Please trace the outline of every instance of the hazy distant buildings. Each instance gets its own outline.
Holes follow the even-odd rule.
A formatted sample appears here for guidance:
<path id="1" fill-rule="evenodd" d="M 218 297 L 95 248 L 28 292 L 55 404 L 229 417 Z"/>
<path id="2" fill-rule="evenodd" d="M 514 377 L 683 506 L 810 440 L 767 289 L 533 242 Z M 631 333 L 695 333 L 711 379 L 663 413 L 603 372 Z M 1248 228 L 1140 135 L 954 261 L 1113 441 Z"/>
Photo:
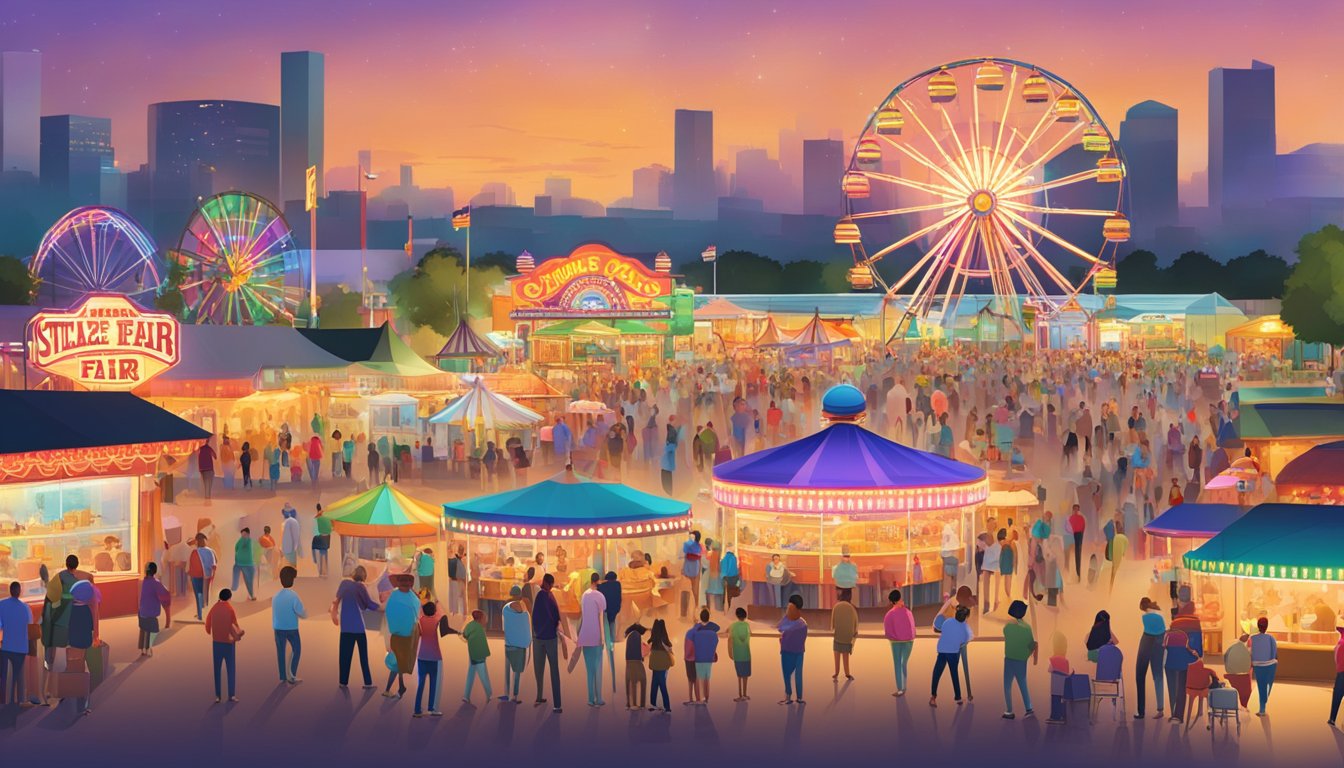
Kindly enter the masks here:
<path id="1" fill-rule="evenodd" d="M 1313 143 L 1287 154 L 1277 155 L 1275 197 L 1279 199 L 1335 199 L 1344 200 L 1344 144 L 1334 143 Z"/>
<path id="2" fill-rule="evenodd" d="M 1275 111 L 1275 71 L 1271 65 L 1252 60 L 1250 69 L 1216 68 L 1209 72 L 1209 140 L 1208 157 L 1209 204 L 1214 210 L 1262 207 L 1273 193 L 1276 144 Z"/>
<path id="3" fill-rule="evenodd" d="M 533 209 L 535 217 L 548 217 L 553 215 L 553 198 L 549 195 L 535 195 Z"/>
<path id="4" fill-rule="evenodd" d="M 60 204 L 72 207 L 98 204 L 105 201 L 103 192 L 104 176 L 121 176 L 115 169 L 114 152 L 111 142 L 111 119 L 106 118 L 71 115 L 41 116 L 40 146 L 41 184 L 55 194 Z M 105 182 L 112 185 L 111 196 L 115 196 L 117 182 L 109 178 Z"/>
<path id="5" fill-rule="evenodd" d="M 515 194 L 511 186 L 504 182 L 488 182 L 482 185 L 481 191 L 470 200 L 470 205 L 474 207 L 497 206 L 516 206 Z"/>
<path id="6" fill-rule="evenodd" d="M 713 113 L 709 111 L 678 109 L 675 113 L 675 157 L 673 210 L 676 218 L 712 220 L 717 215 L 717 196 L 713 150 Z"/>
<path id="7" fill-rule="evenodd" d="M 544 194 L 551 197 L 553 202 L 558 205 L 562 201 L 572 197 L 572 180 L 568 178 L 554 177 L 550 177 L 544 180 Z"/>
<path id="8" fill-rule="evenodd" d="M 1148 241 L 1159 229 L 1176 225 L 1179 214 L 1178 181 L 1178 111 L 1171 107 L 1152 100 L 1139 103 L 1130 108 L 1120 126 L 1119 139 L 1127 169 L 1130 205 L 1130 215 L 1137 239 Z"/>
<path id="9" fill-rule="evenodd" d="M 323 197 L 325 193 L 324 132 L 324 54 L 312 51 L 295 51 L 281 53 L 281 97 L 280 118 L 281 140 L 280 200 L 304 200 L 306 189 L 306 169 L 311 166 L 317 166 L 317 197 Z"/>
<path id="10" fill-rule="evenodd" d="M 414 186 L 413 181 L 413 166 L 409 164 L 401 164 L 399 167 L 399 186 L 403 188 L 410 188 Z"/>
<path id="11" fill-rule="evenodd" d="M 673 198 L 673 170 L 661 164 L 654 164 L 633 170 L 632 176 L 633 188 L 631 207 L 638 209 L 651 210 L 671 207 Z"/>
<path id="12" fill-rule="evenodd" d="M 761 200 L 765 210 L 776 211 L 785 211 L 791 207 L 789 177 L 782 171 L 779 161 L 770 157 L 766 149 L 751 148 L 739 151 L 736 156 L 736 166 L 731 191 L 732 197 L 747 197 Z"/>
<path id="13" fill-rule="evenodd" d="M 40 173 L 41 54 L 37 52 L 0 51 L 0 172 L 16 171 L 30 173 L 36 179 Z"/>
<path id="14" fill-rule="evenodd" d="M 845 168 L 844 145 L 842 141 L 827 139 L 803 141 L 803 213 L 809 215 L 839 216 L 843 211 L 843 198 L 841 190 L 841 180 Z"/>

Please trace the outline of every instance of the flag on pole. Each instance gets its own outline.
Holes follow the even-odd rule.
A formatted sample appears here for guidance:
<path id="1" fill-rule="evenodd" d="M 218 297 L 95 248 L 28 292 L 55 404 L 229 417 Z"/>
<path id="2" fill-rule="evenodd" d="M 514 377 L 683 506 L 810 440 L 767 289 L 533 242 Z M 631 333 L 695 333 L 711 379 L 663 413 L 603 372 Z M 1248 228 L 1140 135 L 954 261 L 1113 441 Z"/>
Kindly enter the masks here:
<path id="1" fill-rule="evenodd" d="M 460 209 L 455 210 L 452 214 L 452 225 L 454 230 L 462 229 L 470 227 L 470 204 Z"/>
<path id="2" fill-rule="evenodd" d="M 717 250 L 715 245 L 711 245 L 705 250 L 701 252 L 702 260 L 707 263 L 716 261 L 717 255 Z"/>

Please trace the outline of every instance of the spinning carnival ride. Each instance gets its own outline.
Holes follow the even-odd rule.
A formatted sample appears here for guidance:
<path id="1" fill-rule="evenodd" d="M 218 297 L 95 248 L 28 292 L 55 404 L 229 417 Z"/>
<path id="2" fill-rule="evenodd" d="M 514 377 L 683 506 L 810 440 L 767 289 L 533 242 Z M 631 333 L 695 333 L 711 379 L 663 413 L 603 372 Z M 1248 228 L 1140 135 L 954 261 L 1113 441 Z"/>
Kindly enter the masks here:
<path id="1" fill-rule="evenodd" d="M 264 198 L 245 192 L 227 192 L 205 199 L 192 216 L 173 255 L 185 273 L 180 287 L 186 308 L 186 321 L 195 323 L 264 325 L 279 322 L 292 323 L 303 294 L 303 277 L 300 256 L 290 230 L 280 212 Z"/>
<path id="2" fill-rule="evenodd" d="M 149 235 L 128 215 L 115 209 L 97 205 L 72 209 L 47 231 L 29 263 L 30 274 L 39 281 L 36 292 L 39 302 L 47 306 L 64 307 L 72 306 L 88 293 L 116 293 L 125 295 L 144 306 L 152 306 L 165 273 L 164 266 Z"/>
<path id="3" fill-rule="evenodd" d="M 900 338 L 910 323 L 939 310 L 944 326 L 952 322 L 963 294 L 991 291 L 998 310 L 1026 331 L 1023 316 L 1051 317 L 1092 281 L 1098 286 L 1113 287 L 1116 249 L 1129 238 L 1130 223 L 1125 215 L 1124 166 L 1112 135 L 1088 100 L 1062 78 L 1032 65 L 1005 59 L 977 58 L 949 64 L 922 72 L 897 86 L 873 114 L 862 132 L 842 182 L 847 212 L 835 226 L 835 243 L 850 246 L 855 260 L 848 279 L 856 291 L 880 286 L 903 312 L 892 338 Z M 924 252 L 903 275 L 888 283 L 875 267 L 882 260 L 913 244 Z"/>

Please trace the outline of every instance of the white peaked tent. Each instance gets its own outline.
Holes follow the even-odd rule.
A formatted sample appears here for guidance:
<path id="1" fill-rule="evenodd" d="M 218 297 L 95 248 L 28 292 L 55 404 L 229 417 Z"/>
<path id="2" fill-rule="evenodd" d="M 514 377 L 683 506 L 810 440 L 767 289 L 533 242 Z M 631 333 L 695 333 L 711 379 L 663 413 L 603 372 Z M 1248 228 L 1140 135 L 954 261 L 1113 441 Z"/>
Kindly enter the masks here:
<path id="1" fill-rule="evenodd" d="M 475 377 L 470 390 L 430 417 L 429 424 L 455 425 L 472 430 L 488 432 L 499 430 L 518 430 L 532 428 L 544 420 L 543 416 L 503 395 L 492 392 L 480 377 Z"/>

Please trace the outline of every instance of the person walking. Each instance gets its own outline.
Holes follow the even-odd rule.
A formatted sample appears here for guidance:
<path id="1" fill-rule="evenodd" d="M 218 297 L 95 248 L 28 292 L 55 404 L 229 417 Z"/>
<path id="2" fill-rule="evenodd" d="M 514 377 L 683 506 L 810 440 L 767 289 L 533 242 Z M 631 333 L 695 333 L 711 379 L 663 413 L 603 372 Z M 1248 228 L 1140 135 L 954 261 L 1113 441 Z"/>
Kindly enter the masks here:
<path id="1" fill-rule="evenodd" d="M 272 623 L 276 649 L 278 672 L 280 682 L 292 685 L 299 683 L 301 679 L 297 676 L 301 655 L 301 643 L 299 631 L 299 621 L 307 617 L 306 611 L 301 599 L 293 588 L 297 575 L 297 570 L 291 566 L 283 566 L 279 572 L 280 589 L 272 599 Z M 291 657 L 286 665 L 287 646 Z"/>
<path id="2" fill-rule="evenodd" d="M 606 623 L 606 647 L 611 677 L 612 692 L 615 693 L 616 679 L 614 648 L 616 633 L 616 623 L 622 607 L 622 585 L 615 571 L 608 571 L 602 581 L 597 585 L 597 589 L 602 593 L 606 601 L 606 607 L 604 613 L 604 619 Z"/>
<path id="3" fill-rule="evenodd" d="M 666 495 L 673 496 L 674 482 L 674 474 L 676 470 L 676 461 L 680 438 L 680 430 L 673 424 L 677 416 L 670 416 L 666 428 L 666 435 L 660 459 L 660 467 L 662 487 Z"/>
<path id="4" fill-rule="evenodd" d="M 537 691 L 535 705 L 545 704 L 543 678 L 548 663 L 550 667 L 550 679 L 554 713 L 558 714 L 562 712 L 559 658 L 559 648 L 561 633 L 561 616 L 557 602 L 552 592 L 555 580 L 553 573 L 547 573 L 542 577 L 540 590 L 536 593 L 532 616 L 533 660 Z"/>
<path id="5" fill-rule="evenodd" d="M 215 703 L 220 703 L 222 697 L 221 668 L 227 669 L 228 697 L 229 702 L 237 702 L 236 689 L 236 643 L 245 636 L 245 631 L 239 626 L 237 616 L 230 602 L 233 594 L 230 589 L 223 589 L 219 591 L 218 600 L 205 617 L 204 630 L 212 637 L 212 647 Z"/>
<path id="6" fill-rule="evenodd" d="M 414 562 L 416 586 L 418 592 L 428 595 L 430 600 L 437 601 L 437 593 L 434 585 L 435 577 L 435 564 L 432 547 L 425 547 L 416 553 Z M 454 613 L 454 608 L 458 608 L 456 614 L 466 616 L 465 597 L 465 549 L 460 546 L 456 556 L 458 563 L 457 572 L 461 581 L 450 579 L 450 604 L 448 613 Z M 452 588 L 456 585 L 459 589 L 457 602 L 461 605 L 454 605 L 455 601 L 452 594 Z"/>
<path id="7" fill-rule="evenodd" d="M 970 613 L 970 608 L 959 604 L 950 620 L 944 612 L 940 612 L 934 621 L 934 630 L 940 633 L 936 646 L 937 657 L 933 673 L 931 690 L 930 707 L 937 707 L 938 688 L 945 667 L 949 671 L 953 688 L 955 702 L 959 705 L 963 704 L 958 666 L 963 648 L 973 639 L 974 635 L 966 621 Z"/>
<path id="8" fill-rule="evenodd" d="M 389 638 L 389 646 L 397 667 L 391 671 L 383 695 L 384 697 L 400 699 L 406 693 L 405 676 L 411 673 L 417 654 L 415 633 L 422 612 L 420 599 L 411 590 L 415 578 L 407 574 L 395 574 L 393 578 L 395 589 L 387 598 L 383 607 Z M 394 682 L 398 685 L 398 692 L 393 694 L 391 690 Z"/>
<path id="9" fill-rule="evenodd" d="M 244 441 L 240 448 L 238 456 L 239 465 L 241 470 L 243 487 L 248 490 L 253 487 L 251 470 L 253 459 L 253 450 L 248 441 Z"/>
<path id="10" fill-rule="evenodd" d="M 318 486 L 324 449 L 321 437 L 317 434 L 313 434 L 309 440 L 307 448 L 307 465 L 310 479 L 310 483 L 314 488 Z"/>
<path id="11" fill-rule="evenodd" d="M 1086 527 L 1086 519 L 1082 513 L 1080 504 L 1073 504 L 1072 512 L 1068 519 L 1068 526 L 1072 534 L 1072 547 L 1075 564 L 1076 579 L 1081 583 L 1081 569 L 1084 535 Z"/>
<path id="12" fill-rule="evenodd" d="M 8 587 L 8 597 L 0 601 L 0 655 L 0 703 L 8 702 L 16 707 L 31 705 L 26 696 L 26 666 L 30 643 L 30 626 L 35 624 L 33 610 L 20 599 L 22 584 L 13 580 Z"/>
<path id="13" fill-rule="evenodd" d="M 472 610 L 471 619 L 464 627 L 461 633 L 461 639 L 467 645 L 469 662 L 462 702 L 471 705 L 471 696 L 475 679 L 480 678 L 487 703 L 493 698 L 487 663 L 490 652 L 484 624 L 485 615 L 483 611 Z"/>
<path id="14" fill-rule="evenodd" d="M 1335 627 L 1341 636 L 1335 647 L 1334 654 L 1335 677 L 1332 690 L 1330 714 L 1328 724 L 1334 728 L 1341 703 L 1344 699 L 1344 626 Z"/>
<path id="15" fill-rule="evenodd" d="M 416 639 L 417 647 L 416 660 L 417 684 L 413 717 L 420 718 L 426 714 L 422 706 L 422 696 L 428 679 L 428 694 L 426 704 L 429 716 L 439 717 L 443 715 L 438 706 L 440 668 L 442 664 L 442 651 L 439 640 L 439 627 L 441 618 L 438 614 L 436 603 L 431 601 L 422 605 L 414 634 Z"/>
<path id="16" fill-rule="evenodd" d="M 781 667 L 784 681 L 785 699 L 779 703 L 783 705 L 804 704 L 803 693 L 803 666 L 808 625 L 802 615 L 803 599 L 801 595 L 795 594 L 790 596 L 784 615 L 776 625 L 780 635 Z M 793 693 L 796 687 L 796 699 Z"/>
<path id="17" fill-rule="evenodd" d="M 738 684 L 738 695 L 733 701 L 740 702 L 749 700 L 748 689 L 748 683 L 751 676 L 751 630 L 746 618 L 748 614 L 746 608 L 739 606 L 735 611 L 736 621 L 731 624 L 728 629 L 729 641 L 728 647 L 729 655 L 733 662 Z"/>
<path id="18" fill-rule="evenodd" d="M 599 578 L 598 573 L 592 573 L 587 590 L 583 594 L 580 600 L 580 622 L 577 640 L 577 645 L 581 651 L 586 673 L 588 700 L 588 706 L 598 707 L 606 705 L 602 695 L 602 652 L 606 644 L 607 623 L 605 617 L 607 605 L 605 597 L 598 588 Z"/>
<path id="19" fill-rule="evenodd" d="M 649 651 L 648 659 L 651 676 L 649 704 L 649 712 L 656 711 L 659 693 L 661 693 L 663 703 L 662 710 L 664 714 L 671 714 L 670 699 L 667 684 L 667 676 L 675 661 L 671 642 L 664 619 L 659 618 L 655 620 L 650 632 Z"/>
<path id="20" fill-rule="evenodd" d="M 710 611 L 706 608 L 702 608 L 699 615 L 699 621 L 692 630 L 692 642 L 695 648 L 695 683 L 698 689 L 696 699 L 701 706 L 709 705 L 710 682 L 714 664 L 717 660 L 718 634 L 721 626 L 710 620 Z"/>
<path id="21" fill-rule="evenodd" d="M 838 681 L 842 664 L 846 680 L 851 682 L 854 678 L 850 671 L 850 659 L 858 634 L 858 613 L 852 602 L 852 588 L 842 587 L 837 590 L 837 601 L 832 611 L 833 649 L 834 662 L 833 681 Z"/>
<path id="22" fill-rule="evenodd" d="M 506 603 L 502 611 L 502 619 L 505 647 L 504 687 L 500 700 L 507 701 L 510 697 L 510 680 L 512 679 L 512 700 L 515 705 L 521 703 L 519 690 L 522 673 L 525 668 L 529 649 L 532 643 L 531 630 L 531 615 L 526 602 L 522 598 L 522 587 L 514 584 L 510 590 L 510 602 Z"/>
<path id="23" fill-rule="evenodd" d="M 641 711 L 647 707 L 647 676 L 645 672 L 644 661 L 650 650 L 649 644 L 644 642 L 643 638 L 648 629 L 637 622 L 626 629 L 624 637 L 626 668 L 625 679 L 626 707 L 627 711 Z"/>
<path id="24" fill-rule="evenodd" d="M 211 505 L 213 484 L 215 473 L 215 463 L 217 456 L 216 452 L 212 445 L 213 437 L 207 437 L 206 442 L 197 450 L 197 467 L 202 479 L 204 500 L 207 506 Z"/>
<path id="25" fill-rule="evenodd" d="M 905 695 L 908 679 L 908 665 L 916 635 L 916 626 L 913 614 L 903 601 L 900 589 L 892 589 L 888 595 L 890 607 L 883 619 L 884 634 L 891 647 L 896 686 L 893 696 L 898 697 Z"/>
<path id="26" fill-rule="evenodd" d="M 333 528 L 331 519 L 325 515 L 322 505 L 319 502 L 316 506 L 316 512 L 314 520 L 314 533 L 311 545 L 313 561 L 318 570 L 319 577 L 326 578 L 329 573 L 329 552 Z"/>
<path id="27" fill-rule="evenodd" d="M 287 564 L 296 568 L 301 554 L 301 527 L 296 510 L 290 503 L 286 502 L 282 509 L 281 554 Z"/>
<path id="28" fill-rule="evenodd" d="M 1011 620 L 1004 627 L 1004 669 L 1003 680 L 1005 708 L 1002 719 L 1015 720 L 1012 701 L 1012 687 L 1016 683 L 1024 705 L 1024 717 L 1033 717 L 1034 713 L 1027 683 L 1027 661 L 1029 657 L 1033 665 L 1037 665 L 1039 646 L 1034 635 L 1033 628 L 1024 620 L 1028 606 L 1022 600 L 1015 600 L 1009 605 L 1008 613 Z"/>
<path id="29" fill-rule="evenodd" d="M 1156 707 L 1155 718 L 1160 720 L 1164 718 L 1163 677 L 1165 654 L 1163 642 L 1167 630 L 1166 623 L 1159 606 L 1147 597 L 1142 597 L 1139 605 L 1142 615 L 1142 633 L 1136 657 L 1135 679 L 1137 696 L 1137 712 L 1133 718 L 1140 720 L 1144 719 L 1146 703 L 1146 678 L 1151 674 L 1153 684 Z"/>
<path id="30" fill-rule="evenodd" d="M 338 664 L 339 674 L 338 679 L 340 688 L 347 688 L 354 652 L 358 649 L 364 689 L 372 691 L 375 687 L 372 680 L 368 659 L 367 631 L 363 616 L 364 611 L 381 611 L 382 607 L 370 597 L 366 586 L 367 572 L 364 566 L 355 566 L 350 578 L 341 581 L 332 605 L 332 616 L 339 629 Z"/>
<path id="31" fill-rule="evenodd" d="M 459 545 L 447 563 L 448 587 L 449 595 L 447 613 L 465 616 L 467 612 L 466 605 L 466 596 L 469 571 L 467 563 L 467 554 L 464 546 Z M 431 558 L 429 565 L 431 582 L 432 578 L 433 563 Z"/>
<path id="32" fill-rule="evenodd" d="M 693 617 L 700 605 L 700 578 L 702 570 L 702 559 L 704 552 L 701 542 L 701 533 L 697 530 L 692 530 L 683 545 L 682 550 L 683 560 L 682 573 L 688 580 L 690 585 L 689 594 L 689 606 L 684 598 L 679 608 L 680 616 L 685 618 L 688 614 Z"/>
<path id="33" fill-rule="evenodd" d="M 158 563 L 151 562 L 146 565 L 145 577 L 142 581 L 137 615 L 139 626 L 139 637 L 138 648 L 141 656 L 152 656 L 154 642 L 160 630 L 159 623 L 160 612 L 165 616 L 166 628 L 171 626 L 171 594 L 158 577 Z"/>
<path id="34" fill-rule="evenodd" d="M 1264 717 L 1266 713 L 1266 705 L 1274 683 L 1277 669 L 1278 657 L 1277 640 L 1267 633 L 1268 619 L 1262 616 L 1257 621 L 1257 634 L 1251 636 L 1249 643 L 1252 660 L 1252 668 L 1258 692 L 1259 706 L 1257 716 Z"/>
<path id="35" fill-rule="evenodd" d="M 234 554 L 234 563 L 232 575 L 232 591 L 237 591 L 239 584 L 240 576 L 248 591 L 248 601 L 255 601 L 254 586 L 256 571 L 255 541 L 250 537 L 250 528 L 245 527 L 240 530 L 240 537 L 235 545 Z"/>
<path id="36" fill-rule="evenodd" d="M 213 549 L 207 546 L 207 539 L 204 533 L 197 533 L 194 540 L 195 546 L 188 560 L 188 572 L 196 602 L 196 612 L 198 621 L 203 619 L 203 611 L 208 602 L 209 588 L 217 567 L 217 557 Z"/>
<path id="37" fill-rule="evenodd" d="M 1166 683 L 1170 708 L 1169 722 L 1180 723 L 1184 721 L 1186 697 L 1186 685 L 1189 666 L 1201 657 L 1191 646 L 1188 635 L 1179 629 L 1169 628 L 1163 640 L 1165 659 L 1164 664 L 1166 675 Z"/>

